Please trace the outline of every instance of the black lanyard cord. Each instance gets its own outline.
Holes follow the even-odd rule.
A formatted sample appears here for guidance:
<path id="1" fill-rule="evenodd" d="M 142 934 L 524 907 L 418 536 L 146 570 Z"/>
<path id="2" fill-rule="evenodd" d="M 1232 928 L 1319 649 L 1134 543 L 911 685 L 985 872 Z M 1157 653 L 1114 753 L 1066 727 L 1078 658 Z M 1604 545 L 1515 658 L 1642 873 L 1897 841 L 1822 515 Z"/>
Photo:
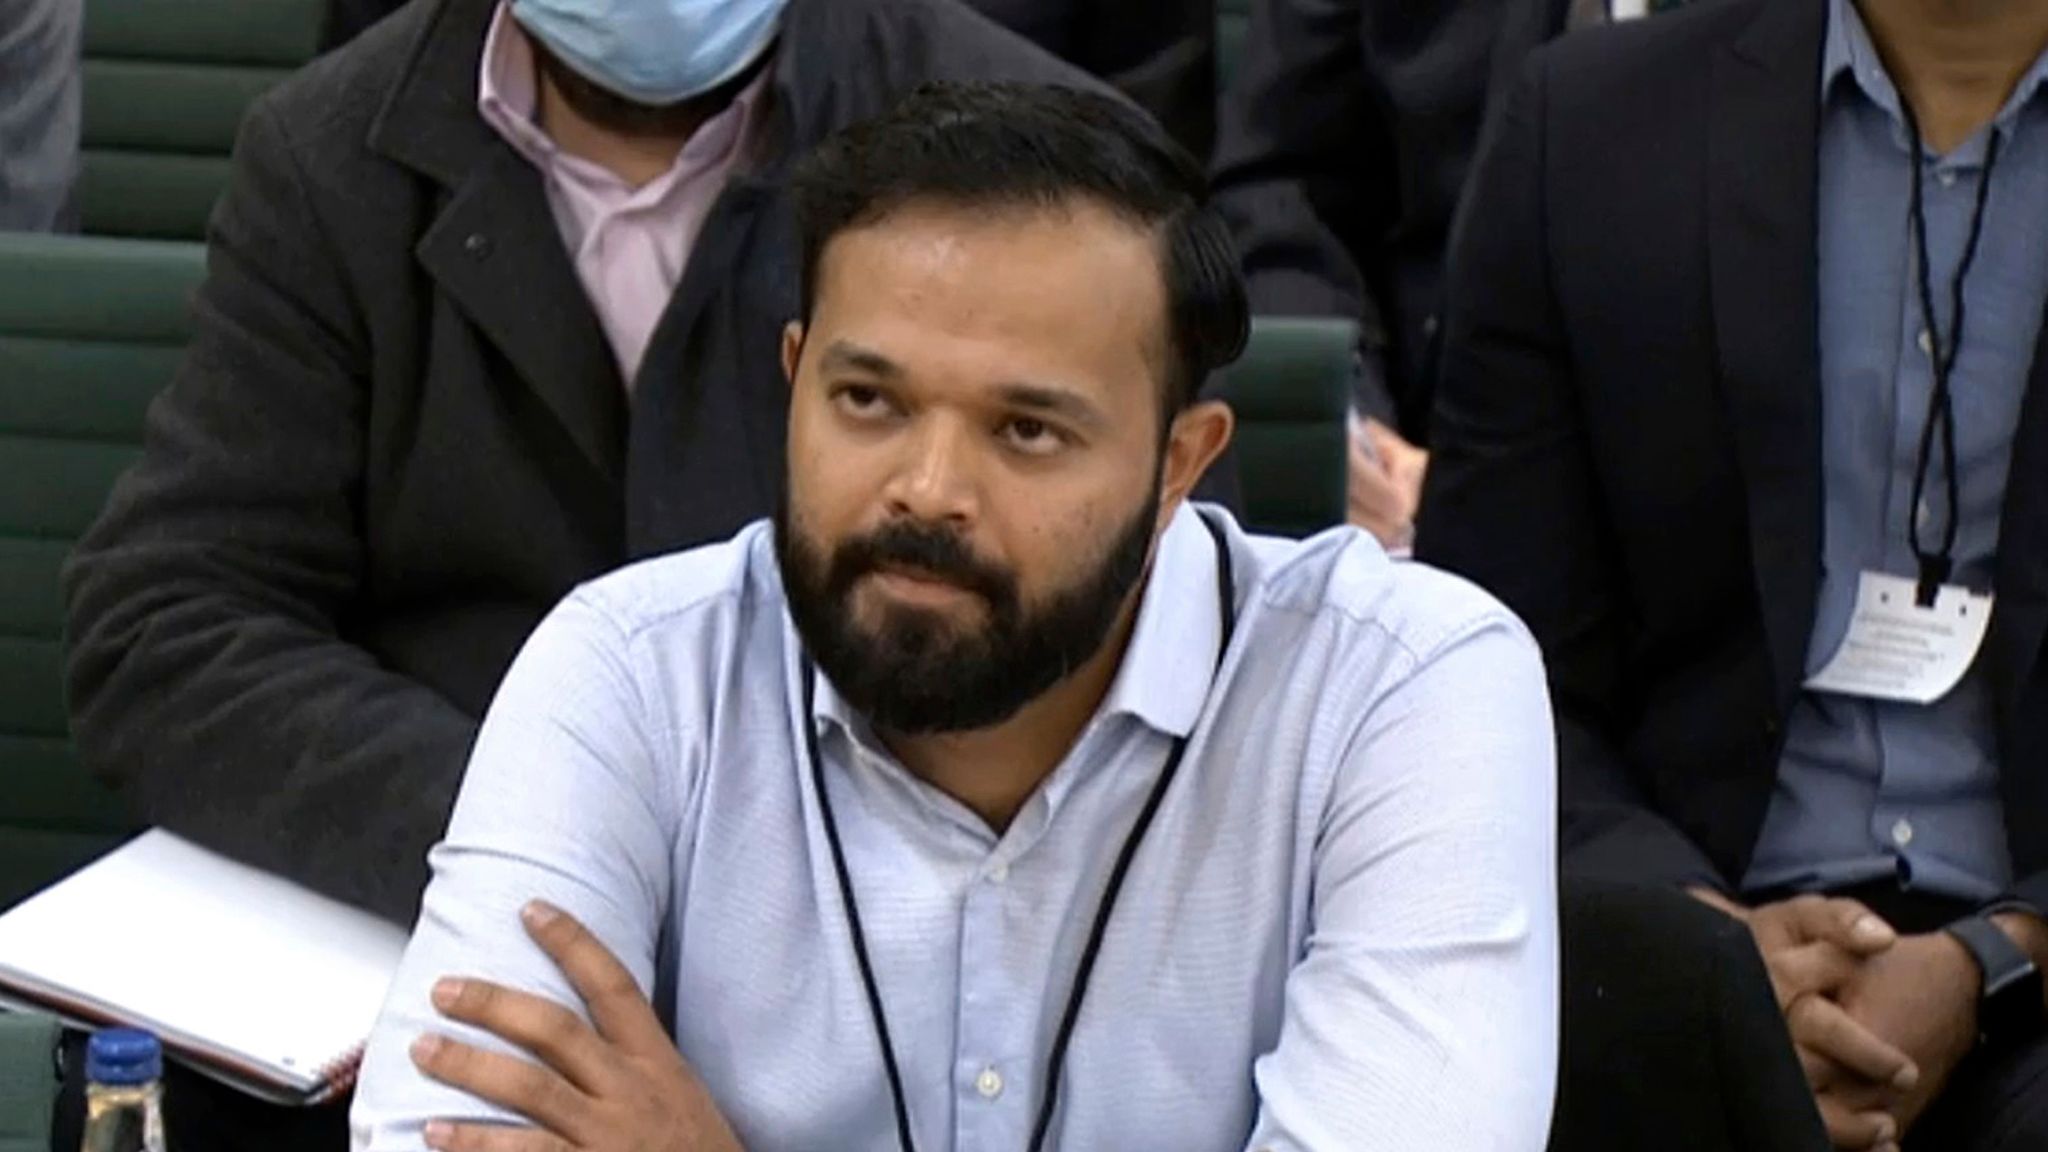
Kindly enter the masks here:
<path id="1" fill-rule="evenodd" d="M 807 754 L 838 886 L 848 920 L 851 939 L 871 1017 L 876 1028 L 895 1113 L 899 1143 L 904 1152 L 913 1152 L 914 1147 L 901 1077 L 864 934 L 836 822 L 833 816 L 818 746 L 814 716 L 814 670 L 807 654 L 800 669 L 803 692 L 803 710 L 800 720 L 804 728 Z"/>
<path id="2" fill-rule="evenodd" d="M 1909 226 L 1915 249 L 1918 300 L 1927 337 L 1933 382 L 1926 419 L 1920 437 L 1908 516 L 1909 542 L 1920 567 L 1917 599 L 1922 607 L 1932 606 L 1940 587 L 1950 579 L 1960 519 L 1958 468 L 1953 408 L 1952 374 L 1961 350 L 1965 319 L 1965 286 L 1980 246 L 1993 173 L 2000 152 L 2001 135 L 1993 126 L 1979 177 L 1967 243 L 1951 283 L 1952 324 L 1944 337 L 1935 311 L 1924 204 L 1924 144 L 1916 114 L 1902 94 L 1900 104 L 1908 131 L 1912 178 L 1909 199 Z M 1942 448 L 1947 507 L 1939 551 L 1928 550 L 1922 543 L 1920 521 L 1937 432 Z"/>
<path id="3" fill-rule="evenodd" d="M 814 718 L 814 668 L 806 653 L 800 668 L 805 750 L 868 1007 L 874 1022 L 894 1111 L 901 1152 L 915 1152 L 906 1097 L 846 860 L 827 789 Z M 1056 1108 L 1063 1066 L 1081 1007 L 1116 902 L 1128 870 L 1184 757 L 1188 738 L 1176 737 L 1164 766 L 1121 849 L 1096 912 L 1048 1060 L 1046 1085 L 1029 1144 L 1029 1152 L 1041 1152 Z M 1219 671 L 1235 632 L 1236 616 L 1234 572 L 1224 531 L 1206 516 L 1200 517 L 1215 543 L 1218 567 L 1219 618 L 1222 626 L 1216 663 Z"/>

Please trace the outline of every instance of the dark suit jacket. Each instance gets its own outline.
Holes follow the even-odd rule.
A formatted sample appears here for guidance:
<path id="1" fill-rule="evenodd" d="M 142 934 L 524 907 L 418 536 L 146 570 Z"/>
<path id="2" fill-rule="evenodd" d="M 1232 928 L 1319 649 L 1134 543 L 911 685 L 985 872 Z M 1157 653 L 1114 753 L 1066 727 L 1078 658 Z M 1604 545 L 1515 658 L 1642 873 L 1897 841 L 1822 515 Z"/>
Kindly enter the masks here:
<path id="1" fill-rule="evenodd" d="M 1799 694 L 1820 575 L 1822 500 L 1816 261 L 1818 81 L 1826 7 L 1823 0 L 1724 0 L 1644 22 L 1571 36 L 1536 54 L 1475 173 L 1466 222 L 1452 262 L 1445 356 L 1419 554 L 1485 584 L 1525 617 L 1545 649 L 1560 726 L 1564 865 L 1575 872 L 1659 882 L 1737 884 L 1747 870 L 1775 780 L 1786 715 Z M 2037 352 L 2016 438 L 2002 519 L 1995 616 L 1984 651 L 1997 703 L 2004 803 L 2020 896 L 2048 907 L 2048 671 L 2042 664 L 2048 585 L 2048 336 Z"/>
<path id="2" fill-rule="evenodd" d="M 1233 226 L 1256 312 L 1360 317 L 1369 344 L 1386 349 L 1394 411 L 1403 430 L 1419 440 L 1426 431 L 1442 254 L 1481 128 L 1495 67 L 1514 66 L 1561 27 L 1560 0 L 1256 0 L 1238 77 L 1221 101 L 1213 174 L 1215 203 Z"/>
<path id="3" fill-rule="evenodd" d="M 967 0 L 972 6 L 1078 67 L 1108 81 L 1154 115 L 1189 150 L 1206 159 L 1214 133 L 1216 25 L 1215 0 Z M 403 0 L 331 0 L 321 44 L 330 48 L 345 43 L 403 4 Z"/>
<path id="4" fill-rule="evenodd" d="M 784 174 L 795 152 L 930 78 L 1001 78 L 1096 84 L 952 0 L 794 0 L 771 91 L 768 157 L 721 195 L 650 349 L 629 420 L 625 390 L 533 170 L 474 111 L 479 58 L 494 0 L 423 0 L 288 81 L 256 104 L 241 133 L 231 186 L 213 220 L 207 278 L 196 299 L 197 336 L 173 385 L 151 408 L 143 460 L 120 484 L 66 571 L 72 641 L 68 671 L 75 739 L 85 763 L 129 794 L 147 820 L 395 919 L 411 918 L 481 713 L 525 635 L 567 589 L 636 555 L 720 538 L 769 511 L 782 475 L 786 388 L 778 361 L 780 327 L 797 312 L 797 251 Z"/>
<path id="5" fill-rule="evenodd" d="M 1216 0 L 967 0 L 977 9 L 1069 62 L 1109 82 L 1149 112 L 1190 152 L 1205 162 L 1213 144 L 1216 116 Z"/>

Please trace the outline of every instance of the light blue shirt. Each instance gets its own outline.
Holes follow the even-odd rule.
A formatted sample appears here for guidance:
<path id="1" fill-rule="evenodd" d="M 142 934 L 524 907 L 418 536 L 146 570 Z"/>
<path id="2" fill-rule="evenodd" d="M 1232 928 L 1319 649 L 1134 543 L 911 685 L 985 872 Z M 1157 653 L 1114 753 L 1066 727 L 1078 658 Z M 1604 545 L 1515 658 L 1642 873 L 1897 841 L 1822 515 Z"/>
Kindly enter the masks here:
<path id="1" fill-rule="evenodd" d="M 1919 441 L 1933 384 L 1931 359 L 1921 346 L 1923 328 L 1908 215 L 1911 147 L 1899 96 L 1852 2 L 1833 0 L 1824 58 L 1819 169 L 1820 362 L 1825 490 L 1823 576 L 1807 662 L 1809 675 L 1826 665 L 1846 634 L 1861 571 L 1918 576 L 1906 529 Z M 1955 690 L 1929 707 L 1808 692 L 1791 715 L 1778 781 L 1746 887 L 1825 889 L 1896 875 L 1910 887 L 1969 900 L 1993 899 L 2012 879 L 2000 798 L 1994 703 L 1981 659 Z M 1960 513 L 1953 580 L 1978 591 L 1991 590 L 2011 448 L 2048 289 L 2048 55 L 2029 71 L 1993 124 L 1946 156 L 1928 158 L 1923 191 L 1936 310 L 1944 333 L 1952 331 L 1950 284 L 1964 252 L 1989 138 L 2001 136 L 1979 252 L 1965 288 L 1966 330 L 1952 380 Z M 1943 469 L 1930 468 L 1922 542 L 1938 548 L 1946 505 Z"/>
<path id="2" fill-rule="evenodd" d="M 788 619 L 769 528 L 756 524 L 729 543 L 644 563 L 582 588 L 544 622 L 515 663 L 484 725 L 412 940 L 369 1052 L 353 1115 L 356 1148 L 419 1150 L 425 1120 L 499 1115 L 416 1074 L 406 1045 L 428 1029 L 480 1039 L 435 1019 L 427 994 L 438 976 L 481 976 L 575 1003 L 571 990 L 519 927 L 517 908 L 539 896 L 581 917 L 633 971 L 745 1145 L 756 1152 L 895 1149 L 894 1114 L 802 748 L 802 726 L 814 723 L 920 1150 L 1023 1152 L 1043 1089 L 1042 1071 L 1110 865 L 1178 735 L 1187 753 L 1129 873 L 1073 1036 L 1049 1147 L 1086 1151 L 1536 1152 L 1546 1143 L 1558 1040 L 1554 739 L 1538 649 L 1506 609 L 1462 580 L 1385 556 L 1367 535 L 1341 528 L 1303 543 L 1246 536 L 1227 520 L 1241 619 L 1219 673 L 1216 552 L 1194 509 L 1183 509 L 1162 537 L 1131 643 L 1103 703 L 1068 754 L 1002 833 L 901 766 L 821 678 L 813 715 L 802 715 L 798 637 Z"/>

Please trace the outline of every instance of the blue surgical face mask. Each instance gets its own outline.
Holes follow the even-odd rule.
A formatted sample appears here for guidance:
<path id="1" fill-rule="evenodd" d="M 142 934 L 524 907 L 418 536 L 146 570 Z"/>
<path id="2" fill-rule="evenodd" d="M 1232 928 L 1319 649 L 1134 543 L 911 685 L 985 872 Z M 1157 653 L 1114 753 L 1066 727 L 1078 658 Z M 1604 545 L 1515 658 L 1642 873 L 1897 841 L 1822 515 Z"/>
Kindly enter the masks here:
<path id="1" fill-rule="evenodd" d="M 773 42 L 787 0 L 513 0 L 511 11 L 520 26 L 577 73 L 619 96 L 647 105 L 667 105 L 708 92 L 745 71 Z"/>

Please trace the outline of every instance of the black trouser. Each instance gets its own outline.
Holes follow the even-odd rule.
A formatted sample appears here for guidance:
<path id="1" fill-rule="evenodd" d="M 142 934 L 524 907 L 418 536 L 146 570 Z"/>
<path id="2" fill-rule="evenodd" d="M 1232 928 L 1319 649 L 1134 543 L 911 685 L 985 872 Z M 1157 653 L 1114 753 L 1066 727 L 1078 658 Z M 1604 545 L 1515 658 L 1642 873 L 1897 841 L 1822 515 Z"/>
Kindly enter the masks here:
<path id="1" fill-rule="evenodd" d="M 2001 1053 L 1976 1053 L 1959 1066 L 1944 1092 L 1909 1134 L 1908 1152 L 2048 1152 L 2048 1038 L 2040 1038 Z M 1859 900 L 1904 935 L 1931 932 L 1975 909 L 1968 903 L 1901 889 L 1893 882 L 1878 882 L 1840 891 L 1834 894 Z"/>
<path id="2" fill-rule="evenodd" d="M 1550 1152 L 1827 1152 L 1827 1142 L 1748 929 L 1673 888 L 1566 878 L 1561 887 L 1563 1049 Z"/>
<path id="3" fill-rule="evenodd" d="M 269 1104 L 167 1061 L 164 1081 L 166 1144 L 177 1152 L 345 1152 L 348 1146 L 347 1102 L 311 1108 L 290 1108 Z M 52 1152 L 78 1152 L 82 1142 L 84 1034 L 69 1034 L 63 1044 L 64 1083 L 58 1101 L 52 1135 Z"/>

